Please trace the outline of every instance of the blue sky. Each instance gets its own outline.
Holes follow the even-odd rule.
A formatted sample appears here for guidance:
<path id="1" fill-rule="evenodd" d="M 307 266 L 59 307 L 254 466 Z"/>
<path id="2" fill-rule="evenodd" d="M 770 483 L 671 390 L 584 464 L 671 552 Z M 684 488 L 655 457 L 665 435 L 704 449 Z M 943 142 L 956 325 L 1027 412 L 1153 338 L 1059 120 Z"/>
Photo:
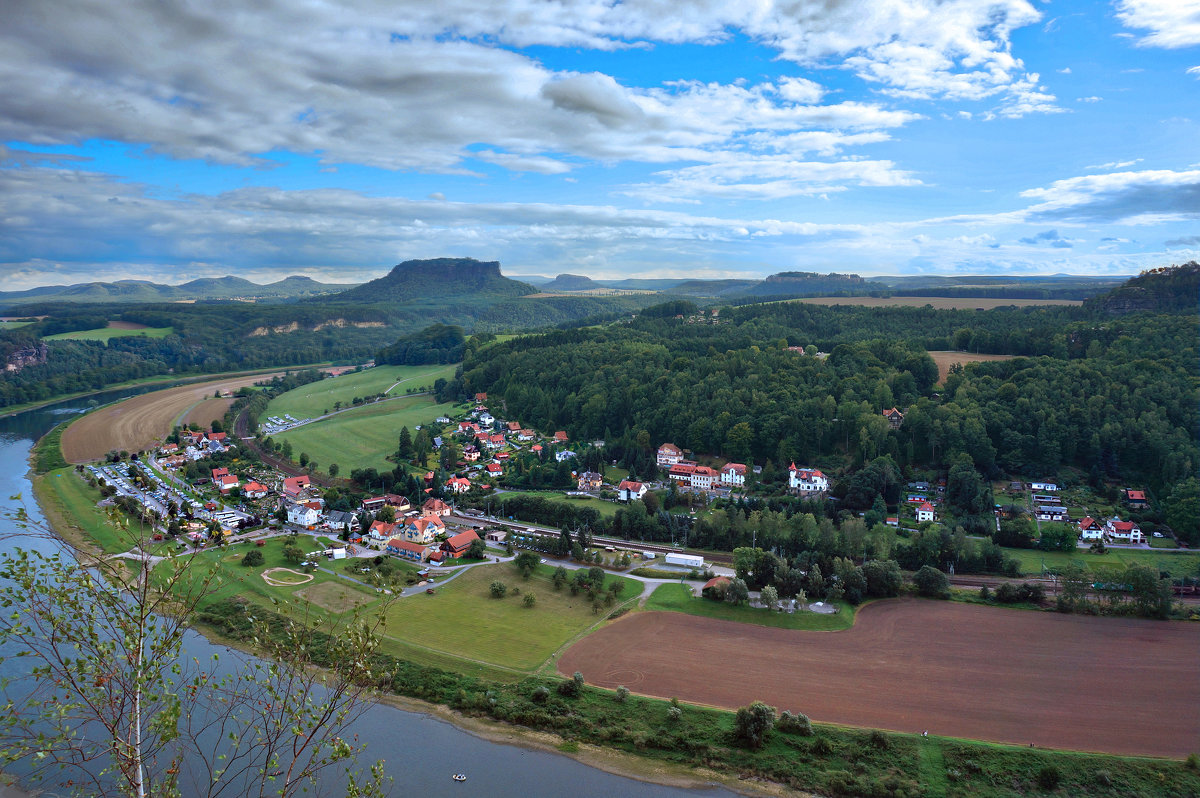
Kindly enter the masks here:
<path id="1" fill-rule="evenodd" d="M 0 50 L 0 288 L 130 278 L 173 282 L 232 273 L 265 282 L 296 273 L 335 283 L 365 281 L 404 259 L 449 256 L 500 260 L 507 274 L 581 273 L 604 278 L 760 276 L 783 270 L 841 271 L 863 274 L 1120 274 L 1200 258 L 1200 9 L 1197 0 L 1116 0 L 1112 3 L 1014 0 L 761 0 L 755 3 L 645 0 L 441 0 L 437 3 L 375 0 L 324 4 L 263 0 L 236 12 L 209 4 L 129 0 L 7 3 Z"/>

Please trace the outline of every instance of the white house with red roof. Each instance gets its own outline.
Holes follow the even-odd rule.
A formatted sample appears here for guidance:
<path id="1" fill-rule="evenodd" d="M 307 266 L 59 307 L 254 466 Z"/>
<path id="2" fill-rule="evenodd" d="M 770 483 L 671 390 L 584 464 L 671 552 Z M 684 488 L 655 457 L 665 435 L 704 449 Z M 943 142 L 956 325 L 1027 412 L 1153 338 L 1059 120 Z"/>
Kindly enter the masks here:
<path id="1" fill-rule="evenodd" d="M 448 516 L 451 512 L 450 506 L 440 499 L 434 498 L 430 498 L 423 503 L 421 510 L 421 515 Z"/>
<path id="2" fill-rule="evenodd" d="M 471 483 L 467 478 L 461 477 L 452 477 L 447 482 L 445 486 L 447 490 L 457 494 L 467 493 L 471 488 Z"/>
<path id="3" fill-rule="evenodd" d="M 535 431 L 528 429 L 520 429 L 517 433 L 517 440 L 521 442 L 526 442 L 534 440 L 536 436 Z"/>
<path id="4" fill-rule="evenodd" d="M 236 475 L 231 474 L 227 474 L 220 477 L 215 481 L 222 494 L 227 493 L 233 489 L 239 487 L 240 481 Z"/>
<path id="5" fill-rule="evenodd" d="M 212 469 L 211 474 L 211 478 L 214 483 L 216 483 L 223 477 L 229 475 L 229 470 L 225 467 L 219 467 L 221 468 Z"/>
<path id="6" fill-rule="evenodd" d="M 1106 522 L 1105 529 L 1106 536 L 1114 543 L 1132 545 L 1144 543 L 1144 538 L 1140 529 L 1134 522 L 1123 521 L 1118 517 L 1113 517 Z"/>
<path id="7" fill-rule="evenodd" d="M 568 442 L 568 437 L 566 432 L 561 430 L 555 432 L 553 436 L 553 440 L 557 443 L 564 443 Z"/>
<path id="8" fill-rule="evenodd" d="M 719 479 L 719 472 L 709 466 L 698 465 L 693 467 L 692 471 L 689 477 L 689 483 L 692 488 L 698 490 L 710 490 Z"/>
<path id="9" fill-rule="evenodd" d="M 789 468 L 789 488 L 805 493 L 819 493 L 829 491 L 829 480 L 819 469 L 801 468 L 792 463 Z"/>
<path id="10" fill-rule="evenodd" d="M 656 459 L 658 465 L 668 467 L 672 466 L 680 462 L 683 458 L 683 451 L 671 443 L 664 443 L 658 448 Z"/>
<path id="11" fill-rule="evenodd" d="M 315 527 L 320 518 L 320 513 L 318 509 L 301 504 L 288 504 L 286 508 L 287 520 L 288 523 L 309 528 Z"/>
<path id="12" fill-rule="evenodd" d="M 744 486 L 746 478 L 747 468 L 744 464 L 738 463 L 729 463 L 721 468 L 720 475 L 720 483 L 727 486 Z"/>
<path id="13" fill-rule="evenodd" d="M 1100 523 L 1086 515 L 1079 523 L 1080 537 L 1083 541 L 1102 541 L 1104 538 L 1104 528 Z"/>
<path id="14" fill-rule="evenodd" d="M 268 487 L 252 480 L 241 487 L 241 492 L 243 496 L 252 499 L 262 498 L 266 496 L 268 492 Z"/>
<path id="15" fill-rule="evenodd" d="M 1129 507 L 1133 509 L 1145 509 L 1148 505 L 1148 500 L 1144 490 L 1137 490 L 1127 489 L 1125 492 L 1125 500 Z"/>
<path id="16" fill-rule="evenodd" d="M 489 475 L 497 476 L 503 473 L 503 466 L 498 463 L 490 463 L 486 465 L 486 470 Z"/>
<path id="17" fill-rule="evenodd" d="M 366 533 L 366 541 L 368 545 L 374 548 L 379 549 L 383 548 L 397 533 L 397 523 L 388 523 L 376 520 L 372 522 Z"/>
<path id="18" fill-rule="evenodd" d="M 697 463 L 690 461 L 680 461 L 670 466 L 668 473 L 671 479 L 682 485 L 686 484 L 690 485 L 692 473 L 697 466 Z"/>
<path id="19" fill-rule="evenodd" d="M 489 435 L 486 442 L 489 448 L 496 449 L 501 448 L 506 445 L 506 440 L 503 434 L 496 433 L 496 434 Z"/>
<path id="20" fill-rule="evenodd" d="M 631 501 L 636 499 L 640 499 L 646 494 L 647 490 L 646 486 L 641 482 L 629 480 L 622 480 L 618 486 L 618 499 L 622 501 Z"/>
<path id="21" fill-rule="evenodd" d="M 917 507 L 916 512 L 916 519 L 918 523 L 931 522 L 935 520 L 935 508 L 930 502 L 926 501 Z"/>

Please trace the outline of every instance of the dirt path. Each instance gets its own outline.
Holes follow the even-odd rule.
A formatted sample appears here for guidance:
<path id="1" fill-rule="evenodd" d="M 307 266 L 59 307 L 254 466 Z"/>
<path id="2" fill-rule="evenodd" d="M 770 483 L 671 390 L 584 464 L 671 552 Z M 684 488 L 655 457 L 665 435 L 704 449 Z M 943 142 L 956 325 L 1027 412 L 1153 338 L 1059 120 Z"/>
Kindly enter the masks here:
<path id="1" fill-rule="evenodd" d="M 732 708 L 760 699 L 778 707 L 810 714 L 815 720 L 894 730 L 1109 753 L 1182 757 L 1200 748 L 1200 672 L 1195 659 L 1200 647 L 1200 627 L 1183 623 L 1063 615 L 916 600 L 878 602 L 861 610 L 853 629 L 840 632 L 806 632 L 753 626 L 673 613 L 637 613 L 599 630 L 565 652 L 558 667 L 563 674 L 581 671 L 589 683 L 611 688 L 622 684 L 640 693 Z"/>

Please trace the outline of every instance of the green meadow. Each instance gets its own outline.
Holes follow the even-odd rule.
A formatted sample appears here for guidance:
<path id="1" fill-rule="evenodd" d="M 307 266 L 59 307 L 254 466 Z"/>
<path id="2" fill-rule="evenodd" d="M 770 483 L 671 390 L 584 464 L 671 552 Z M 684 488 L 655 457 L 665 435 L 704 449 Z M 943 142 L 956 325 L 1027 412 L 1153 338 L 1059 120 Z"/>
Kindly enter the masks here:
<path id="1" fill-rule="evenodd" d="M 381 366 L 341 375 L 305 385 L 283 394 L 271 401 L 262 417 L 290 415 L 298 419 L 317 417 L 334 408 L 339 401 L 343 407 L 350 407 L 354 399 L 386 393 L 390 396 L 403 396 L 409 388 L 431 388 L 438 378 L 452 379 L 456 365 L 434 365 L 430 366 Z"/>

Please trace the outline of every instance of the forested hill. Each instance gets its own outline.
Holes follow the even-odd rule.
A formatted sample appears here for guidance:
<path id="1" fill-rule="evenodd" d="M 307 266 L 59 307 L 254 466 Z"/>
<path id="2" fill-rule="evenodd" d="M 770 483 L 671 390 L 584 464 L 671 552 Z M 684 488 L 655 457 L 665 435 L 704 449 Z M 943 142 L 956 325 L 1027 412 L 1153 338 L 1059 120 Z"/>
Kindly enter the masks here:
<path id="1" fill-rule="evenodd" d="M 499 261 L 483 262 L 468 258 L 441 258 L 426 260 L 410 260 L 396 265 L 387 275 L 321 301 L 365 303 L 396 302 L 411 303 L 417 300 L 439 300 L 451 297 L 469 297 L 473 302 L 484 303 L 536 293 L 535 287 L 502 276 Z"/>
<path id="2" fill-rule="evenodd" d="M 49 301 L 88 303 L 143 303 L 224 299 L 280 300 L 339 292 L 353 286 L 338 284 L 324 284 L 302 276 L 291 276 L 270 284 L 260 285 L 239 277 L 226 276 L 218 278 L 201 278 L 179 285 L 168 285 L 140 280 L 129 280 L 40 287 L 23 291 L 0 291 L 0 308 L 21 306 Z"/>
<path id="3" fill-rule="evenodd" d="M 1196 313 L 1200 308 L 1200 264 L 1193 261 L 1182 265 L 1156 269 L 1144 272 L 1104 295 L 1089 300 L 1089 306 L 1111 315 L 1143 311 L 1160 312 L 1185 312 Z"/>
<path id="4" fill-rule="evenodd" d="M 605 287 L 586 276 L 567 274 L 558 274 L 552 281 L 539 286 L 543 292 L 560 291 L 581 291 Z"/>
<path id="5" fill-rule="evenodd" d="M 1009 473 L 1057 474 L 1064 466 L 1097 483 L 1107 479 L 1128 480 L 1164 495 L 1200 465 L 1196 368 L 1200 328 L 1194 315 L 1099 317 L 1083 307 L 1060 307 L 955 311 L 914 308 L 830 307 L 781 303 L 723 311 L 717 324 L 698 324 L 649 312 L 628 323 L 514 339 L 467 356 L 464 389 L 502 398 L 511 416 L 545 430 L 566 429 L 573 439 L 643 440 L 648 451 L 667 440 L 705 455 L 777 467 L 794 462 L 819 466 L 835 473 L 852 471 L 885 454 L 902 467 L 944 469 L 963 453 L 986 478 Z M 1016 355 L 1014 360 L 973 364 L 951 373 L 941 388 L 927 350 L 959 349 Z M 880 412 L 895 405 L 906 410 L 902 428 L 891 431 Z M 791 349 L 811 344 L 830 354 L 825 360 Z"/>

